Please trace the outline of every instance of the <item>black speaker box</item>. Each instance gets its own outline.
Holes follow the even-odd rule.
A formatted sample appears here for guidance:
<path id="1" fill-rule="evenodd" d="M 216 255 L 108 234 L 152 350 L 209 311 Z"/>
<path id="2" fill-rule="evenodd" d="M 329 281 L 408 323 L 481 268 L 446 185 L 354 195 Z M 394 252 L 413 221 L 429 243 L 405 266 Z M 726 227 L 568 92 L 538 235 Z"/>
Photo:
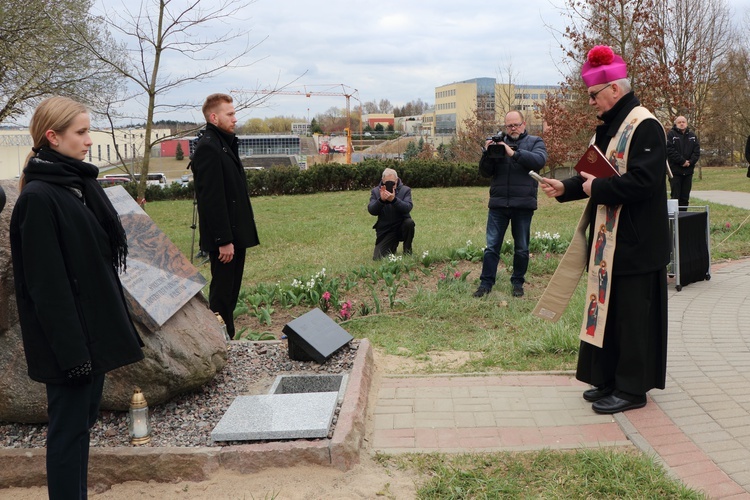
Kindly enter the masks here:
<path id="1" fill-rule="evenodd" d="M 320 309 L 316 308 L 286 324 L 282 330 L 288 337 L 288 352 L 290 359 L 300 361 L 315 361 L 322 364 L 338 350 L 352 340 L 352 336 Z"/>

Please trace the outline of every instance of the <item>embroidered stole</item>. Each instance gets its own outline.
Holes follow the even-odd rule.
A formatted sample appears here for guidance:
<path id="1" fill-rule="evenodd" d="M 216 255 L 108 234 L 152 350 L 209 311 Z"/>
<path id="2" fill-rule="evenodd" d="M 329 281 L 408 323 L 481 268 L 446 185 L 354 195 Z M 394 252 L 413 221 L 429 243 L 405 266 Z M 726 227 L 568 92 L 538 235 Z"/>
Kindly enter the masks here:
<path id="1" fill-rule="evenodd" d="M 593 229 L 598 232 L 592 242 L 592 248 L 588 252 L 586 231 L 590 224 L 591 200 L 589 199 L 567 250 L 532 314 L 551 321 L 558 321 L 570 301 L 588 261 L 586 305 L 579 337 L 583 341 L 599 347 L 603 344 L 609 298 L 610 282 L 617 230 L 619 225 L 620 205 L 614 206 L 597 205 Z M 627 170 L 628 153 L 633 132 L 640 122 L 653 116 L 646 108 L 638 106 L 629 113 L 608 145 L 605 155 L 622 176 Z"/>

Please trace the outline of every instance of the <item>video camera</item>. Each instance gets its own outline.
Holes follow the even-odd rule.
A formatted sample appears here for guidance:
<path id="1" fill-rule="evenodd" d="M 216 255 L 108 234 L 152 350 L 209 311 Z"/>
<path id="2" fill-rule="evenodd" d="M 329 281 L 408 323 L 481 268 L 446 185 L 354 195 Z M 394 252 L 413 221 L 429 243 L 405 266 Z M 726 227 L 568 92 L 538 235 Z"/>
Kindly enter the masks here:
<path id="1" fill-rule="evenodd" d="M 491 137 L 486 138 L 494 143 L 490 144 L 487 148 L 489 158 L 502 158 L 506 157 L 506 151 L 504 146 L 498 143 L 505 142 L 508 135 L 501 131 Z M 509 145 L 510 148 L 515 151 L 518 147 L 514 145 Z"/>

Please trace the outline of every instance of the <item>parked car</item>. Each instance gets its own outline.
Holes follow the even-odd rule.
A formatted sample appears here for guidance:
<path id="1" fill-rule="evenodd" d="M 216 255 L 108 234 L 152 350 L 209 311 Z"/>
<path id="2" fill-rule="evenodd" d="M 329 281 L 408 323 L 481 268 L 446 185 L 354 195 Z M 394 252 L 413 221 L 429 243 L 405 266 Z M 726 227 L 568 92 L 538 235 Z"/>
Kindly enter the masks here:
<path id="1" fill-rule="evenodd" d="M 122 185 L 131 182 L 131 178 L 124 176 L 122 177 L 109 176 L 101 178 L 97 178 L 97 182 L 104 188 L 118 185 Z"/>

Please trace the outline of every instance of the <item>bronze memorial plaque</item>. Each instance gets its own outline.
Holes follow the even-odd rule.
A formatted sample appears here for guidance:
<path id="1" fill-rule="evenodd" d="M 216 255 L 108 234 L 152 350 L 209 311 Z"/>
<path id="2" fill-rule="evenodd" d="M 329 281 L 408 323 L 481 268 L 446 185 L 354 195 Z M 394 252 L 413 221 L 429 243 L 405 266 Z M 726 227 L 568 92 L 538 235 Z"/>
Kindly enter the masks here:
<path id="1" fill-rule="evenodd" d="M 206 285 L 206 280 L 192 264 L 154 223 L 121 185 L 104 189 L 119 215 L 127 235 L 128 245 L 127 270 L 120 275 L 131 314 L 151 331 L 156 331 Z"/>

